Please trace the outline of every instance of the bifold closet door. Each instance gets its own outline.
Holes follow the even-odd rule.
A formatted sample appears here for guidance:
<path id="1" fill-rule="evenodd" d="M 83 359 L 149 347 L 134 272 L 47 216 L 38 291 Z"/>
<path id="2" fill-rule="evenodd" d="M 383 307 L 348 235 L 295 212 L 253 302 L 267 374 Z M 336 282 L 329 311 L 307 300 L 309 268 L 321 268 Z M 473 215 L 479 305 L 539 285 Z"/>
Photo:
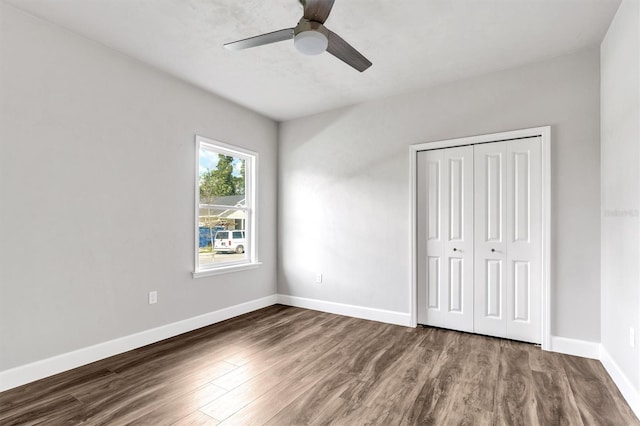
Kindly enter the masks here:
<path id="1" fill-rule="evenodd" d="M 417 170 L 417 279 L 418 323 L 423 324 L 537 343 L 541 343 L 542 229 L 542 212 L 541 137 L 522 139 L 419 152 Z"/>
<path id="2" fill-rule="evenodd" d="M 541 246 L 542 224 L 541 197 L 541 137 L 483 144 L 474 146 L 474 219 L 474 254 L 474 332 L 536 343 L 541 343 Z"/>
<path id="3" fill-rule="evenodd" d="M 473 146 L 467 146 L 437 150 L 418 152 L 417 183 L 418 222 L 417 226 L 418 286 L 417 292 L 418 304 L 418 323 L 464 331 L 473 332 Z"/>

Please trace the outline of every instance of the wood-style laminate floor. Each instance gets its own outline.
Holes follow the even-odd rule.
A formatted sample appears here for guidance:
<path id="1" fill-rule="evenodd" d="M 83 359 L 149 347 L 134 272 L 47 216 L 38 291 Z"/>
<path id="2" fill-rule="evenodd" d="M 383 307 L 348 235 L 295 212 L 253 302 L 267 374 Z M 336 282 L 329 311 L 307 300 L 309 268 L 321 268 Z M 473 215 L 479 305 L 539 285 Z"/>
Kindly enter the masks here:
<path id="1" fill-rule="evenodd" d="M 0 394 L 0 422 L 3 426 L 40 424 L 135 425 L 302 425 L 306 424 L 387 425 L 640 425 L 599 361 L 544 352 L 533 345 L 433 328 L 414 329 L 278 305 L 267 308 L 35 382 Z"/>

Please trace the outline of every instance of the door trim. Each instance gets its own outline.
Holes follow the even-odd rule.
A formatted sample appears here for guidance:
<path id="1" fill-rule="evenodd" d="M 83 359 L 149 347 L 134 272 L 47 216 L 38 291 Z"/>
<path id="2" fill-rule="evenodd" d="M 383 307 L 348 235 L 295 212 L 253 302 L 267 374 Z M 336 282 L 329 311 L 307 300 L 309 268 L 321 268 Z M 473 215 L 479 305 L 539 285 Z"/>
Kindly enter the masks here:
<path id="1" fill-rule="evenodd" d="M 417 235 L 417 156 L 419 151 L 479 144 L 540 136 L 542 147 L 542 222 L 543 231 L 542 240 L 542 307 L 541 320 L 542 332 L 542 350 L 551 350 L 551 314 L 550 310 L 551 302 L 551 184 L 551 126 L 545 126 L 532 128 L 444 140 L 415 144 L 410 146 L 411 226 L 411 264 L 410 309 L 411 327 L 417 327 Z"/>

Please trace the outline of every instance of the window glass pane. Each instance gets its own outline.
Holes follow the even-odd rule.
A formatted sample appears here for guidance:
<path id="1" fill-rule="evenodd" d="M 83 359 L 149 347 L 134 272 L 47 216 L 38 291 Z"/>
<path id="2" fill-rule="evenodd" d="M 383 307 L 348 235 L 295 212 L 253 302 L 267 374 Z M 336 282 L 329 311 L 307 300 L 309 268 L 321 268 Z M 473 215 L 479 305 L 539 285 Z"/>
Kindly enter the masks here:
<path id="1" fill-rule="evenodd" d="M 236 206 L 244 205 L 246 189 L 245 179 L 246 171 L 246 161 L 240 158 L 217 153 L 212 150 L 200 147 L 200 172 L 200 204 L 213 204 L 227 206 Z"/>
<path id="2" fill-rule="evenodd" d="M 200 144 L 198 155 L 199 168 L 198 191 L 199 200 L 198 209 L 198 269 L 207 269 L 222 263 L 242 262 L 251 259 L 249 243 L 244 230 L 248 229 L 249 207 L 246 200 L 248 188 L 246 182 L 246 168 L 251 162 L 243 155 L 227 155 L 224 148 L 216 151 L 216 147 L 206 144 Z"/>

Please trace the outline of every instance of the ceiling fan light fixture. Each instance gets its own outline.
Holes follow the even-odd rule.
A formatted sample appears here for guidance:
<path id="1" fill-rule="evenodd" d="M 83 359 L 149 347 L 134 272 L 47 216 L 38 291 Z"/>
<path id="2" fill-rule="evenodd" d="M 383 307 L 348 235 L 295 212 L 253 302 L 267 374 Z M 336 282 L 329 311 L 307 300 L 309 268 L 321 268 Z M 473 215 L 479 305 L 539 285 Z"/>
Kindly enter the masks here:
<path id="1" fill-rule="evenodd" d="M 297 33 L 294 38 L 294 47 L 301 53 L 307 55 L 317 55 L 325 52 L 328 46 L 328 38 L 324 33 L 314 30 L 308 30 Z"/>

